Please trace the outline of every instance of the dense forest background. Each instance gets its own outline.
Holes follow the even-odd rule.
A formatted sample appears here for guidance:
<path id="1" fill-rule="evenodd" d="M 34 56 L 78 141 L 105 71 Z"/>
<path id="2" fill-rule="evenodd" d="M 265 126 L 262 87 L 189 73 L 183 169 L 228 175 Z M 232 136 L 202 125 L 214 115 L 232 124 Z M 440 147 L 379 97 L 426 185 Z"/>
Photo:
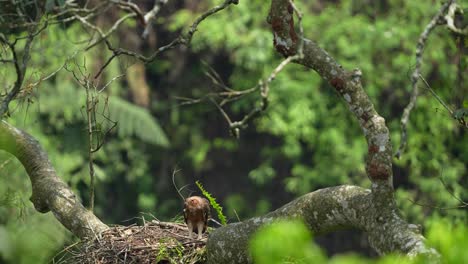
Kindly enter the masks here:
<path id="1" fill-rule="evenodd" d="M 97 179 L 96 186 L 95 212 L 104 222 L 127 225 L 141 221 L 141 217 L 169 220 L 181 217 L 182 202 L 172 182 L 173 170 L 181 170 L 174 176 L 178 187 L 189 185 L 181 192 L 186 196 L 200 193 L 194 182 L 199 180 L 222 206 L 231 223 L 265 213 L 282 205 L 302 194 L 321 188 L 342 184 L 352 184 L 368 187 L 364 161 L 367 147 L 358 125 L 339 98 L 316 73 L 297 65 L 289 65 L 271 84 L 269 107 L 235 138 L 215 105 L 206 99 L 219 89 L 210 77 L 215 72 L 227 87 L 240 90 L 250 89 L 268 75 L 282 59 L 273 48 L 271 30 L 266 20 L 269 4 L 265 1 L 242 1 L 238 5 L 213 16 L 201 24 L 189 48 L 178 47 L 165 53 L 147 65 L 127 57 L 119 57 L 108 66 L 101 78 L 103 84 L 124 73 L 103 91 L 94 93 L 99 102 L 98 124 L 104 128 L 113 126 L 107 118 L 117 123 L 94 158 Z M 303 23 L 309 37 L 316 40 L 347 68 L 359 67 L 363 73 L 363 84 L 376 108 L 386 118 L 395 150 L 400 142 L 400 119 L 411 93 L 411 74 L 415 66 L 415 50 L 418 37 L 439 7 L 439 1 L 415 1 L 393 0 L 369 1 L 344 0 L 340 1 L 297 1 L 304 14 Z M 88 138 L 85 106 L 87 94 L 66 68 L 82 67 L 93 73 L 112 54 L 105 48 L 75 53 L 87 44 L 80 41 L 87 36 L 87 29 L 77 23 L 50 25 L 45 35 L 35 41 L 25 84 L 32 83 L 59 68 L 67 61 L 67 67 L 14 101 L 8 122 L 31 133 L 46 149 L 59 175 L 79 194 L 85 205 L 89 204 Z M 394 158 L 394 180 L 398 205 L 408 222 L 421 224 L 424 230 L 432 221 L 443 218 L 450 223 L 468 223 L 467 208 L 440 210 L 434 207 L 451 208 L 461 205 L 457 198 L 468 201 L 468 143 L 467 130 L 454 121 L 427 89 L 422 89 L 408 126 L 409 137 L 406 149 L 400 159 Z M 31 186 L 22 165 L 3 151 L 0 155 L 0 263 L 46 263 L 66 245 L 73 243 L 72 237 L 51 214 L 37 214 L 29 200 Z M 468 57 L 462 52 L 467 44 L 441 26 L 433 32 L 426 46 L 422 74 L 436 93 L 455 109 L 466 107 L 468 90 L 466 83 Z M 111 41 L 146 54 L 169 42 L 201 13 L 218 1 L 173 1 L 165 4 L 147 40 L 139 38 L 143 29 L 134 19 L 125 22 L 125 29 L 112 37 Z M 372 255 L 363 237 L 353 232 L 316 238 L 329 254 L 350 250 Z M 225 105 L 226 112 L 235 120 L 240 119 L 259 103 L 259 94 L 251 94 Z M 14 80 L 13 68 L 1 67 L 0 83 L 2 87 Z M 96 18 L 102 27 L 110 26 L 115 18 L 111 14 Z M 468 6 L 467 1 L 459 1 L 462 6 Z"/>

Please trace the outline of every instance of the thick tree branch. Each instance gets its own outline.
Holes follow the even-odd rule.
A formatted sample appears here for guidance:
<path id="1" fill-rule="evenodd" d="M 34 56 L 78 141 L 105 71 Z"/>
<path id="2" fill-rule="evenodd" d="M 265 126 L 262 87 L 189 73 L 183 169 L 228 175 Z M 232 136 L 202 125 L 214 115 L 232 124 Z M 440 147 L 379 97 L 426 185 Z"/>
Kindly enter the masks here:
<path id="1" fill-rule="evenodd" d="M 357 118 L 368 144 L 368 156 L 366 162 L 366 168 L 367 174 L 373 183 L 373 190 L 384 190 L 387 192 L 393 192 L 392 175 L 392 148 L 389 135 L 389 130 L 385 124 L 385 120 L 376 111 L 368 96 L 361 85 L 361 72 L 358 68 L 352 71 L 347 71 L 340 65 L 324 50 L 311 40 L 304 39 L 303 48 L 303 59 L 294 61 L 314 70 L 323 78 L 328 81 L 345 101 L 351 111 Z M 278 52 L 285 56 L 291 56 L 297 53 L 300 42 L 294 28 L 293 7 L 288 0 L 272 0 L 271 10 L 268 19 L 272 27 L 274 38 L 274 45 Z"/>
<path id="2" fill-rule="evenodd" d="M 15 128 L 4 121 L 0 121 L 0 150 L 4 150 L 15 156 L 23 165 L 30 178 L 32 187 L 32 195 L 30 199 L 38 212 L 45 213 L 51 211 L 58 220 L 69 230 L 78 237 L 82 238 L 93 238 L 108 228 L 91 212 L 84 208 L 70 188 L 57 175 L 45 152 L 36 140 L 28 134 L 20 130 Z"/>
<path id="3" fill-rule="evenodd" d="M 248 251 L 248 244 L 251 237 L 261 226 L 280 219 L 302 219 L 309 228 L 316 234 L 321 234 L 346 228 L 353 228 L 367 232 L 371 246 L 380 254 L 392 252 L 396 250 L 411 256 L 425 254 L 434 257 L 438 257 L 438 253 L 424 245 L 424 239 L 416 225 L 408 224 L 400 218 L 396 209 L 388 211 L 387 204 L 377 208 L 373 202 L 375 193 L 357 186 L 337 186 L 316 191 L 303 196 L 264 216 L 253 218 L 243 222 L 231 224 L 217 229 L 210 234 L 207 244 L 208 263 L 252 263 Z"/>

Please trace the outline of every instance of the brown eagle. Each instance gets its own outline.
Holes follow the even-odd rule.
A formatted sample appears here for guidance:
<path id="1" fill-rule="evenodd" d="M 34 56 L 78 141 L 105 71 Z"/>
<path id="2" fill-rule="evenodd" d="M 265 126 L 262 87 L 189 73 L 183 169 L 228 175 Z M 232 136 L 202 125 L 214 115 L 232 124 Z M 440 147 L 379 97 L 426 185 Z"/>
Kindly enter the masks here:
<path id="1" fill-rule="evenodd" d="M 189 232 L 189 238 L 192 238 L 192 232 L 196 232 L 198 235 L 198 239 L 202 239 L 202 233 L 206 231 L 208 219 L 210 218 L 210 207 L 209 202 L 207 199 L 197 196 L 191 196 L 185 200 L 184 205 L 184 215 L 185 223 L 187 224 Z"/>

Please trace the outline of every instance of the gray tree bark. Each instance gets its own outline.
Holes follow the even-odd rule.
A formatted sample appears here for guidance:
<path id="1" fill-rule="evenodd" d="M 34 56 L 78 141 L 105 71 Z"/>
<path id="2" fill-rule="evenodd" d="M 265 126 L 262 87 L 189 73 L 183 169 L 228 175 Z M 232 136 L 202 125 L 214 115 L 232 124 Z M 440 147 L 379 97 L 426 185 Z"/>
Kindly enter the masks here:
<path id="1" fill-rule="evenodd" d="M 10 125 L 4 121 L 0 120 L 0 149 L 10 153 L 16 157 L 22 164 L 26 170 L 31 181 L 32 189 L 32 195 L 30 199 L 37 211 L 43 213 L 51 211 L 58 220 L 69 230 L 80 239 L 93 238 L 103 231 L 107 229 L 107 225 L 103 224 L 93 213 L 84 208 L 70 188 L 58 177 L 54 168 L 50 162 L 46 153 L 42 148 L 37 140 L 30 135 Z"/>
<path id="2" fill-rule="evenodd" d="M 392 252 L 399 252 L 411 256 L 422 254 L 428 255 L 435 260 L 439 258 L 438 253 L 424 244 L 424 238 L 421 234 L 418 225 L 409 224 L 402 219 L 395 207 L 384 204 L 375 204 L 375 194 L 370 190 L 355 186 L 344 185 L 322 189 L 305 195 L 264 216 L 254 218 L 238 223 L 231 224 L 217 229 L 210 234 L 207 244 L 208 263 L 252 263 L 248 249 L 248 244 L 251 237 L 260 227 L 280 219 L 298 219 L 303 220 L 313 233 L 318 235 L 344 229 L 356 229 L 367 232 L 370 245 L 381 255 Z"/>

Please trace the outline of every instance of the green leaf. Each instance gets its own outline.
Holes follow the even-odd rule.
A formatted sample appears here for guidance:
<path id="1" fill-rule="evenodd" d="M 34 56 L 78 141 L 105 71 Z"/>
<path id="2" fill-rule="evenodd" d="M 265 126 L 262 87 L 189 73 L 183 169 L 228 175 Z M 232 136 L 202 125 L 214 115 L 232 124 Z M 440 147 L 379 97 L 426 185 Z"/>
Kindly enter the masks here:
<path id="1" fill-rule="evenodd" d="M 225 216 L 223 213 L 223 208 L 217 203 L 215 198 L 207 191 L 206 191 L 202 185 L 199 181 L 195 181 L 197 186 L 205 197 L 208 199 L 211 205 L 215 210 L 217 213 L 218 217 L 221 222 L 222 225 L 226 225 L 227 223 L 227 221 Z"/>

